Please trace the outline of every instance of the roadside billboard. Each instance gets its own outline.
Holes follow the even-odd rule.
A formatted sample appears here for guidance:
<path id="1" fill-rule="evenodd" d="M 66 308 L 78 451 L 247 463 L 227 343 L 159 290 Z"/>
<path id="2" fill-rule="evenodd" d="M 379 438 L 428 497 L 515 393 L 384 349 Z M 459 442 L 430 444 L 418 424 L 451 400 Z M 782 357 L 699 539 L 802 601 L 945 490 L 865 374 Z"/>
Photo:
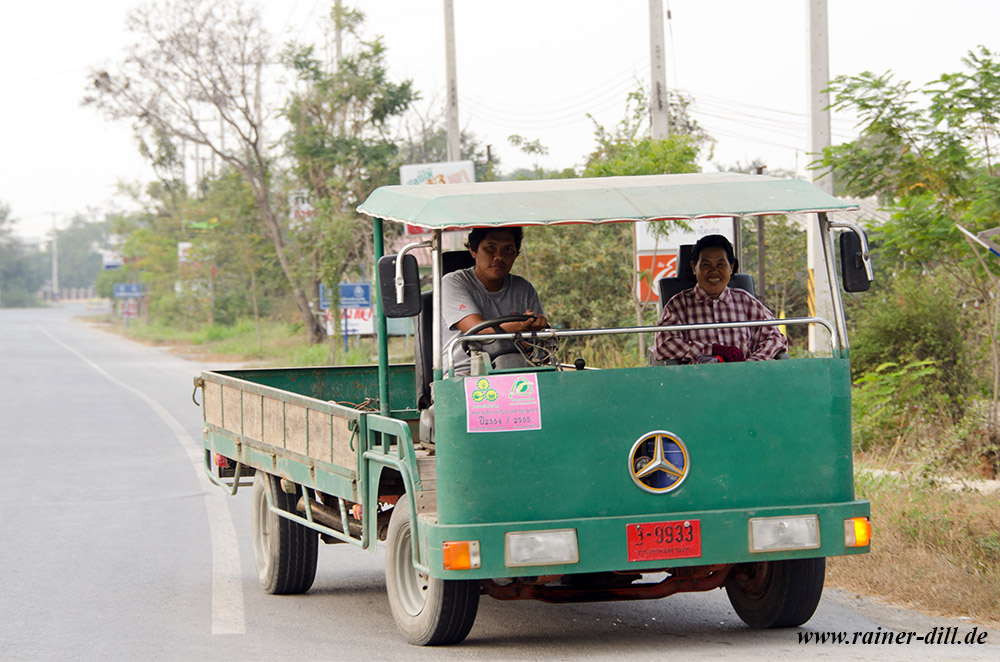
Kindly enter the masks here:
<path id="1" fill-rule="evenodd" d="M 446 162 L 420 164 L 405 164 L 400 167 L 400 180 L 403 185 L 471 183 L 475 181 L 475 172 L 474 163 L 470 160 Z"/>
<path id="2" fill-rule="evenodd" d="M 400 182 L 405 185 L 475 183 L 475 167 L 473 161 L 469 160 L 420 164 L 408 164 L 400 166 Z M 445 250 L 461 249 L 461 241 L 452 238 L 454 232 L 445 233 Z M 425 230 L 421 228 L 407 224 L 407 235 L 418 235 L 425 234 Z"/>
<path id="3" fill-rule="evenodd" d="M 297 230 L 304 226 L 310 225 L 317 213 L 313 203 L 313 192 L 303 189 L 290 192 L 289 198 L 289 225 L 293 230 Z"/>

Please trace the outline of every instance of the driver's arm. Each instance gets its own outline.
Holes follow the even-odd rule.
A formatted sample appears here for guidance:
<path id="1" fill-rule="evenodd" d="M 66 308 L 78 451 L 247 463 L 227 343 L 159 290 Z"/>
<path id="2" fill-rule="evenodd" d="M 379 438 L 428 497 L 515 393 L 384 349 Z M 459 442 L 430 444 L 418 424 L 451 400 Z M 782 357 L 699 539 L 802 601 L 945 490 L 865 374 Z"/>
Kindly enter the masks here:
<path id="1" fill-rule="evenodd" d="M 527 310 L 523 313 L 533 318 L 522 322 L 505 322 L 499 326 L 506 332 L 511 333 L 520 333 L 536 331 L 540 331 L 548 326 L 548 322 L 544 315 L 536 315 L 532 310 Z M 454 326 L 463 334 L 467 333 L 471 329 L 486 320 L 481 315 L 477 314 L 470 314 L 458 321 Z M 490 328 L 486 328 L 478 332 L 484 334 L 496 333 L 496 331 Z"/>

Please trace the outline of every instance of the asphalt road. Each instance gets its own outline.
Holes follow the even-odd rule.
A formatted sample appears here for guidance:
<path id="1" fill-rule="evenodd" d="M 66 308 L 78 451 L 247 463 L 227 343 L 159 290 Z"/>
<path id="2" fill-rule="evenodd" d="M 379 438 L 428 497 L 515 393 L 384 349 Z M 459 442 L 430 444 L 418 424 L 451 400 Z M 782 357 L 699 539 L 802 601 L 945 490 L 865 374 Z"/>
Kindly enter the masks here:
<path id="1" fill-rule="evenodd" d="M 1000 631 L 988 631 L 985 645 L 799 643 L 800 635 L 875 633 L 913 631 L 922 636 L 933 628 L 955 627 L 960 640 L 977 625 L 970 621 L 932 618 L 828 589 L 814 618 L 803 629 L 751 631 L 735 616 L 723 591 L 675 596 L 659 601 L 554 606 L 530 601 L 500 602 L 484 596 L 476 623 L 466 643 L 453 648 L 418 648 L 407 645 L 397 632 L 388 611 L 381 549 L 375 557 L 348 545 L 321 546 L 317 581 L 308 595 L 285 597 L 267 596 L 258 588 L 249 539 L 249 490 L 231 498 L 209 484 L 199 469 L 200 411 L 191 403 L 192 377 L 208 366 L 120 338 L 79 320 L 82 304 L 48 309 L 0 310 L 0 660 L 262 660 L 421 659 L 491 660 L 664 658 L 765 660 L 804 659 L 1000 659 Z"/>

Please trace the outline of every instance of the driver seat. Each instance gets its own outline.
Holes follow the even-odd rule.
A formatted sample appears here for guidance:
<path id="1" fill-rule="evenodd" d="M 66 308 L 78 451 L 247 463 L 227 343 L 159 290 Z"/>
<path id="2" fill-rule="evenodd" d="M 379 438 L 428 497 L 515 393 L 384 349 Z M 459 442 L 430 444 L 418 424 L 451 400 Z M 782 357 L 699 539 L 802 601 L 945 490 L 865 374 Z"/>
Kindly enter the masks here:
<path id="1" fill-rule="evenodd" d="M 433 376 L 433 321 L 435 312 L 433 304 L 433 289 L 421 293 L 421 309 L 417 316 L 414 347 L 416 392 L 417 406 L 420 412 L 418 430 L 418 441 L 427 450 L 433 452 L 434 444 L 434 411 L 431 387 Z M 468 250 L 452 251 L 442 253 L 442 275 L 473 266 L 476 260 Z"/>
<path id="2" fill-rule="evenodd" d="M 414 347 L 417 408 L 421 410 L 429 408 L 432 402 L 430 385 L 433 378 L 433 316 L 435 312 L 433 306 L 433 291 L 429 290 L 421 293 L 422 305 L 416 319 L 416 329 Z M 476 260 L 468 250 L 442 252 L 442 275 L 473 266 Z"/>

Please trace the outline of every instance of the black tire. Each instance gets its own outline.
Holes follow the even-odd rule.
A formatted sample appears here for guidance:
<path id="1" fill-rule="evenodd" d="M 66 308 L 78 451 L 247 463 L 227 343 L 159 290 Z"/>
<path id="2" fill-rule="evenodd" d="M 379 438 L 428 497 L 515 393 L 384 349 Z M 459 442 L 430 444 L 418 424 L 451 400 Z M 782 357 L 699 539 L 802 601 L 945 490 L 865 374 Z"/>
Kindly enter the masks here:
<path id="1" fill-rule="evenodd" d="M 307 592 L 314 582 L 317 563 L 318 536 L 316 532 L 276 514 L 268 509 L 267 500 L 268 492 L 276 508 L 294 513 L 298 494 L 286 494 L 280 487 L 280 479 L 257 470 L 253 485 L 251 530 L 255 563 L 261 587 L 269 594 L 295 594 Z"/>
<path id="2" fill-rule="evenodd" d="M 815 612 L 822 594 L 825 576 L 825 557 L 766 562 L 736 565 L 731 571 L 725 585 L 729 599 L 738 616 L 751 628 L 769 628 L 796 627 L 807 622 Z"/>
<path id="3" fill-rule="evenodd" d="M 480 592 L 480 582 L 473 580 L 449 580 L 435 579 L 417 571 L 413 566 L 411 545 L 412 527 L 409 516 L 409 498 L 405 495 L 399 499 L 391 514 L 386 541 L 386 583 L 391 613 L 398 627 L 410 643 L 418 645 L 445 645 L 458 643 L 464 640 L 472 628 L 477 614 Z"/>

